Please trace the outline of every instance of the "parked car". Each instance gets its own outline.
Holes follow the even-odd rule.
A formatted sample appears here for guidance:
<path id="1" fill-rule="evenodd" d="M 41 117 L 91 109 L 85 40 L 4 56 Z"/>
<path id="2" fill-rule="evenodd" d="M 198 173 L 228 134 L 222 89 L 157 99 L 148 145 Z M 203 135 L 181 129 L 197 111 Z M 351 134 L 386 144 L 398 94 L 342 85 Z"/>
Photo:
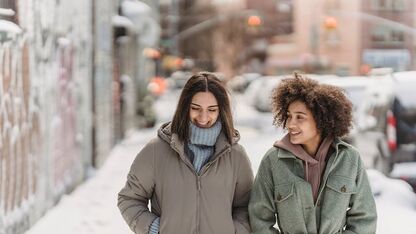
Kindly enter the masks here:
<path id="1" fill-rule="evenodd" d="M 391 108 L 393 113 L 396 127 L 396 147 L 393 151 L 393 157 L 395 162 L 405 162 L 416 161 L 416 89 L 416 71 L 410 71 L 406 72 L 398 72 L 393 74 L 393 83 L 395 98 Z"/>
<path id="2" fill-rule="evenodd" d="M 357 147 L 361 154 L 366 167 L 376 169 L 388 175 L 396 162 L 404 162 L 415 161 L 416 157 L 416 92 L 413 90 L 416 85 L 416 72 L 399 72 L 388 76 L 372 77 L 348 77 L 337 79 L 328 79 L 323 82 L 339 86 L 343 88 L 352 102 L 354 107 L 354 122 L 352 132 L 344 139 Z M 400 113 L 396 106 L 401 103 Z"/>
<path id="3" fill-rule="evenodd" d="M 272 91 L 279 83 L 285 76 L 263 76 L 259 77 L 250 83 L 246 90 L 244 94 L 246 101 L 251 105 L 258 111 L 263 112 L 271 112 L 271 97 Z"/>
<path id="4" fill-rule="evenodd" d="M 344 78 L 326 79 L 321 82 L 333 85 L 340 87 L 345 90 L 346 94 L 353 104 L 353 128 L 348 136 L 345 137 L 345 140 L 356 147 L 360 153 L 366 167 L 369 168 L 374 168 L 386 174 L 390 172 L 393 164 L 390 140 L 395 139 L 395 133 L 388 130 L 388 119 L 391 102 L 393 95 L 393 91 L 391 87 L 391 81 L 388 79 L 373 79 L 365 77 L 342 77 Z"/>
<path id="5" fill-rule="evenodd" d="M 251 104 L 255 109 L 261 112 L 271 112 L 271 99 L 272 91 L 277 87 L 281 80 L 287 78 L 288 76 L 283 75 L 281 76 L 262 76 L 257 78 L 250 83 L 245 92 L 247 102 Z M 323 80 L 338 77 L 333 75 L 322 75 L 308 74 L 307 77 L 318 80 Z"/>
<path id="6" fill-rule="evenodd" d="M 262 76 L 258 73 L 243 73 L 243 74 L 236 76 L 227 83 L 227 84 L 233 91 L 241 93 L 245 91 L 248 86 L 249 86 L 251 82 Z"/>

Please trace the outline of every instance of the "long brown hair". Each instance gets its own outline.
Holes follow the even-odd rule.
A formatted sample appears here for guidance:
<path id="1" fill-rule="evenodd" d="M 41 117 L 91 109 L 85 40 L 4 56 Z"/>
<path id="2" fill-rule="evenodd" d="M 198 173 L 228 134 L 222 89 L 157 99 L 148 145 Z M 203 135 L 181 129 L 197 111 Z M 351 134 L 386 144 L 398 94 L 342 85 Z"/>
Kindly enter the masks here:
<path id="1" fill-rule="evenodd" d="M 208 72 L 201 72 L 191 76 L 185 85 L 181 93 L 175 113 L 172 121 L 171 128 L 172 133 L 176 133 L 178 135 L 179 139 L 185 142 L 189 137 L 189 124 L 190 120 L 189 113 L 192 97 L 199 92 L 211 92 L 215 97 L 219 106 L 219 115 L 223 130 L 229 143 L 231 143 L 235 132 L 228 93 L 225 87 L 215 74 Z"/>

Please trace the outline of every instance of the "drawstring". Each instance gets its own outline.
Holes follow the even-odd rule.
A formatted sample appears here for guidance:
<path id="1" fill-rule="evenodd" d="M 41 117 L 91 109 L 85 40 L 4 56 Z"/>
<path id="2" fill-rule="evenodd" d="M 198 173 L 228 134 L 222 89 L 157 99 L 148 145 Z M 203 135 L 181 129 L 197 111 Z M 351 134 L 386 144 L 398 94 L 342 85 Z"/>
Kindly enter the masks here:
<path id="1" fill-rule="evenodd" d="M 305 160 L 306 164 L 306 181 L 310 182 L 309 181 L 309 169 L 308 171 L 309 168 L 307 160 L 306 162 Z"/>

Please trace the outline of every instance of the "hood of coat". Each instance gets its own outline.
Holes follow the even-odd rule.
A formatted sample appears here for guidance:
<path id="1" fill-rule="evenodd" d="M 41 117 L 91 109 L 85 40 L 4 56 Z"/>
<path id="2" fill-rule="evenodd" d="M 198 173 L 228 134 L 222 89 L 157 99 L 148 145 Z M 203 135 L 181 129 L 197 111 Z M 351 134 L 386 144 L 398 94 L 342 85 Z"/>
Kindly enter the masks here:
<path id="1" fill-rule="evenodd" d="M 185 160 L 184 142 L 180 140 L 177 134 L 171 132 L 171 122 L 167 122 L 167 123 L 162 124 L 158 131 L 158 137 L 167 142 L 171 147 L 173 149 Z M 215 149 L 214 153 L 213 158 L 214 159 L 220 155 L 225 151 L 231 148 L 232 145 L 237 144 L 240 138 L 240 134 L 236 129 L 234 135 L 231 145 L 228 141 L 223 131 L 222 130 L 220 134 L 215 145 Z"/>

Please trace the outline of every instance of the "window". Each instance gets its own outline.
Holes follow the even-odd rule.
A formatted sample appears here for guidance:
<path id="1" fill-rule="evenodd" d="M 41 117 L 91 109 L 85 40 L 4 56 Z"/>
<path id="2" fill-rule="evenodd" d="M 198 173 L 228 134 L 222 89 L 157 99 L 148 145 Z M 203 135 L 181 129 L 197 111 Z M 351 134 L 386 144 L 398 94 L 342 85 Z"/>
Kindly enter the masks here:
<path id="1" fill-rule="evenodd" d="M 379 26 L 374 29 L 373 30 L 371 34 L 371 41 L 376 44 L 389 45 L 401 45 L 403 44 L 405 40 L 405 36 L 403 31 L 395 29 L 393 29 L 381 26 Z"/>
<path id="2" fill-rule="evenodd" d="M 374 10 L 379 11 L 388 10 L 392 10 L 393 8 L 393 3 L 398 0 L 372 0 L 371 3 L 371 9 Z"/>
<path id="3" fill-rule="evenodd" d="M 407 1 L 405 0 L 397 0 L 393 1 L 393 9 L 399 11 L 405 11 L 407 7 L 406 4 L 407 6 Z"/>
<path id="4" fill-rule="evenodd" d="M 404 35 L 403 31 L 393 30 L 391 32 L 391 41 L 398 42 L 404 42 Z"/>
<path id="5" fill-rule="evenodd" d="M 387 38 L 388 36 L 388 30 L 386 28 L 382 27 L 377 27 L 372 31 L 371 36 L 371 40 L 374 42 L 384 42 L 388 40 Z"/>

